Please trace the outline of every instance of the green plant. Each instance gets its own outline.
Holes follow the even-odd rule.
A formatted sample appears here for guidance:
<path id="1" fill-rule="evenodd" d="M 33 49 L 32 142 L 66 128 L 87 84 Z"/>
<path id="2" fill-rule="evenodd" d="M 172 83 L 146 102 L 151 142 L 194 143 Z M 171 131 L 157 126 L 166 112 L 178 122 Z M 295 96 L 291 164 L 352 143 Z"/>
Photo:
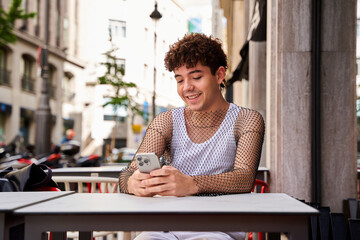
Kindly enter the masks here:
<path id="1" fill-rule="evenodd" d="M 21 9 L 21 4 L 22 0 L 12 0 L 11 5 L 7 13 L 4 9 L 0 8 L 0 47 L 8 43 L 15 43 L 17 39 L 16 35 L 13 32 L 14 25 L 16 20 L 20 19 L 25 20 L 33 17 L 37 14 L 35 13 L 25 13 L 23 9 Z"/>

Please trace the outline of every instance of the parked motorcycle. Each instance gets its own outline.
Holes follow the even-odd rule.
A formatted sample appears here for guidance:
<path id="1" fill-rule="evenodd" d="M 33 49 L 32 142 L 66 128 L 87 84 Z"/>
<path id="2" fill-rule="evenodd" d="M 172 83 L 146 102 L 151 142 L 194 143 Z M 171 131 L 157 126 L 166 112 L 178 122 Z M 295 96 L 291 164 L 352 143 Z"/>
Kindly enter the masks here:
<path id="1" fill-rule="evenodd" d="M 100 166 L 101 157 L 96 154 L 92 154 L 88 156 L 79 156 L 80 148 L 80 144 L 77 140 L 72 140 L 66 143 L 65 143 L 60 146 L 56 146 L 49 153 L 34 157 L 30 148 L 25 150 L 21 153 L 16 153 L 16 144 L 9 144 L 8 146 L 2 145 L 0 147 L 0 170 L 8 167 L 12 167 L 16 169 L 19 169 L 33 163 L 38 164 L 44 164 L 51 168 L 74 167 L 91 167 Z"/>
<path id="2" fill-rule="evenodd" d="M 79 156 L 80 148 L 80 144 L 79 142 L 75 140 L 71 140 L 71 141 L 65 143 L 60 146 L 60 151 L 63 156 L 61 161 L 60 159 L 60 163 L 64 164 L 67 167 L 91 167 L 100 166 L 100 156 L 96 154 L 92 154 L 88 156 Z"/>
<path id="3" fill-rule="evenodd" d="M 30 151 L 26 151 L 19 153 L 16 152 L 16 146 L 13 142 L 8 145 L 4 145 L 4 144 L 0 146 L 0 169 L 4 169 L 9 167 L 13 167 L 15 169 L 19 169 L 24 167 L 33 163 L 37 164 L 38 163 L 37 159 L 35 159 Z"/>
<path id="4" fill-rule="evenodd" d="M 41 155 L 43 156 L 38 156 L 38 163 L 40 164 L 44 164 L 51 168 L 59 168 L 64 167 L 60 162 L 62 158 L 62 155 L 60 151 L 60 147 L 59 146 L 55 146 L 53 150 L 49 153 Z"/>

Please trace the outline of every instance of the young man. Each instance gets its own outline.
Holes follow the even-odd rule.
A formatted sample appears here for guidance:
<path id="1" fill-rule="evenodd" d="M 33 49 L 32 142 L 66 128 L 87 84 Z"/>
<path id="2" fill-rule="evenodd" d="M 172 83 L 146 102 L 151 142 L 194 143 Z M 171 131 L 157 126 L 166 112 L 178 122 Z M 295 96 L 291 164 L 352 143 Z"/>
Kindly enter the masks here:
<path id="1" fill-rule="evenodd" d="M 171 46 L 165 58 L 165 65 L 168 70 L 174 72 L 178 93 L 185 103 L 185 107 L 176 108 L 160 114 L 150 123 L 144 138 L 137 153 L 154 153 L 163 159 L 163 167 L 153 171 L 149 174 L 139 172 L 135 159 L 120 175 L 119 183 L 121 192 L 142 196 L 152 196 L 156 195 L 167 196 L 212 195 L 231 193 L 241 193 L 250 192 L 253 186 L 260 158 L 264 134 L 264 122 L 262 116 L 256 111 L 240 107 L 225 101 L 220 89 L 224 87 L 227 58 L 223 51 L 219 40 L 202 34 L 189 34 Z M 185 239 L 206 239 L 243 239 L 242 234 L 231 233 L 227 234 L 218 232 L 214 233 L 186 233 L 182 232 L 166 233 L 152 233 L 144 232 L 138 239 L 169 239 L 175 236 Z"/>

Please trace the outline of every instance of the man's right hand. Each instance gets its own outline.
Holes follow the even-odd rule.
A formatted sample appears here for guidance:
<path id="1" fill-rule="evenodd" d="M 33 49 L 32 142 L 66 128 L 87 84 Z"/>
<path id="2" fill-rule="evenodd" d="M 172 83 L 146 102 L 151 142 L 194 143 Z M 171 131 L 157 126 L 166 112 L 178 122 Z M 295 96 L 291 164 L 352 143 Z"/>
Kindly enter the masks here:
<path id="1" fill-rule="evenodd" d="M 128 182 L 128 189 L 129 193 L 133 194 L 138 196 L 151 197 L 155 195 L 154 193 L 148 193 L 145 188 L 144 185 L 141 184 L 142 180 L 148 179 L 151 178 L 150 174 L 146 173 L 142 173 L 138 170 L 136 170 L 129 179 Z"/>

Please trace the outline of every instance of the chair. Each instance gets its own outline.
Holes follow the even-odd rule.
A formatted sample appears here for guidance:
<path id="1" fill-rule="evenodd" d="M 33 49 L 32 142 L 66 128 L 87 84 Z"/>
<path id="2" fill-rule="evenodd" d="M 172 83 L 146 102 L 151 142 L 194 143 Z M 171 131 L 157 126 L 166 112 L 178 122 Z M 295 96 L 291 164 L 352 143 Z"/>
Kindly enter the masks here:
<path id="1" fill-rule="evenodd" d="M 360 240 L 360 219 L 349 219 L 349 234 L 350 240 Z"/>
<path id="2" fill-rule="evenodd" d="M 353 198 L 348 198 L 344 200 L 343 201 L 343 210 L 345 218 L 346 219 L 356 219 L 357 217 L 358 211 L 359 211 L 358 207 L 358 203 L 357 199 Z"/>
<path id="3" fill-rule="evenodd" d="M 319 222 L 318 226 L 319 230 L 318 230 L 320 238 L 318 238 L 322 240 L 325 239 L 329 239 L 330 235 L 330 207 L 328 206 L 320 206 L 318 210 L 320 211 Z"/>
<path id="4" fill-rule="evenodd" d="M 257 192 L 257 188 L 256 190 L 257 187 L 261 187 L 260 193 L 270 192 L 269 191 L 269 187 L 268 183 L 267 183 L 264 181 L 257 179 L 255 179 L 255 182 L 253 187 L 252 192 Z"/>
<path id="5" fill-rule="evenodd" d="M 331 239 L 334 240 L 341 240 L 346 239 L 346 233 L 347 235 L 346 229 L 346 225 L 345 218 L 343 213 L 330 213 L 330 227 Z"/>
<path id="6" fill-rule="evenodd" d="M 252 192 L 258 192 L 260 187 L 260 193 L 270 192 L 269 191 L 269 184 L 264 181 L 257 179 L 255 179 L 255 181 L 254 185 L 252 189 Z M 248 240 L 252 240 L 253 238 L 254 233 L 250 232 L 248 235 Z M 263 240 L 263 233 L 261 232 L 258 233 L 258 238 L 259 240 Z"/>
<path id="7" fill-rule="evenodd" d="M 118 178 L 105 177 L 83 176 L 53 176 L 52 179 L 58 184 L 59 184 L 61 189 L 66 191 L 70 191 L 74 190 L 80 193 L 115 193 L 119 192 L 118 189 Z M 103 232 L 94 231 L 93 234 L 93 239 L 96 237 L 110 236 L 118 232 Z M 78 238 L 78 232 L 67 232 L 67 238 Z M 125 232 L 124 235 L 128 235 Z"/>
<path id="8" fill-rule="evenodd" d="M 75 189 L 71 187 L 77 187 L 77 192 L 80 193 L 84 193 L 84 185 L 88 186 L 87 187 L 87 192 L 89 193 L 93 193 L 97 192 L 102 193 L 114 193 L 118 192 L 118 178 L 104 177 L 82 176 L 53 176 L 52 178 L 56 183 L 60 184 L 63 183 L 65 188 L 62 190 L 69 191 L 73 190 Z"/>

